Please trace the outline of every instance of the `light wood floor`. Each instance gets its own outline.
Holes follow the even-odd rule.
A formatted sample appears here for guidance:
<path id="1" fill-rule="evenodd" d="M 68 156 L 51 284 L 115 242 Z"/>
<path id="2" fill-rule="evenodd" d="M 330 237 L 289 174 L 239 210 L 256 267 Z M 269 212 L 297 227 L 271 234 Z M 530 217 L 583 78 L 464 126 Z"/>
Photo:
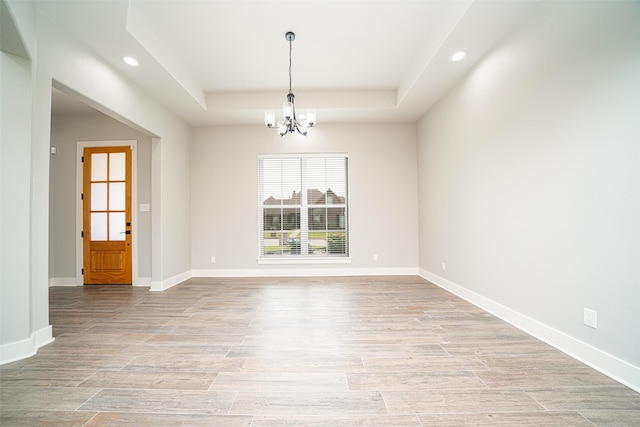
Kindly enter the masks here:
<path id="1" fill-rule="evenodd" d="M 640 395 L 485 312 L 418 277 L 355 277 L 347 278 L 225 279 L 193 279 L 159 294 L 142 288 L 118 287 L 51 288 L 50 314 L 56 342 L 41 349 L 35 357 L 0 367 L 0 422 L 3 426 L 128 425 L 284 426 L 297 425 L 330 426 L 437 426 L 474 425 L 545 426 L 640 425 Z"/>

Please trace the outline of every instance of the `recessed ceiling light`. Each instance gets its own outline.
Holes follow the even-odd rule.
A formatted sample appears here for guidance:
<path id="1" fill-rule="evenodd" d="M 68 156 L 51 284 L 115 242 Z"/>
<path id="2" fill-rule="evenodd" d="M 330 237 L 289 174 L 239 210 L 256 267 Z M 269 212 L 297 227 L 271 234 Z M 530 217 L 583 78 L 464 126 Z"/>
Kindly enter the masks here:
<path id="1" fill-rule="evenodd" d="M 452 55 L 451 60 L 456 62 L 461 60 L 465 58 L 467 56 L 467 52 L 465 51 L 459 51 Z"/>
<path id="2" fill-rule="evenodd" d="M 125 63 L 131 66 L 138 66 L 138 61 L 134 58 L 129 56 L 125 56 L 121 58 Z"/>

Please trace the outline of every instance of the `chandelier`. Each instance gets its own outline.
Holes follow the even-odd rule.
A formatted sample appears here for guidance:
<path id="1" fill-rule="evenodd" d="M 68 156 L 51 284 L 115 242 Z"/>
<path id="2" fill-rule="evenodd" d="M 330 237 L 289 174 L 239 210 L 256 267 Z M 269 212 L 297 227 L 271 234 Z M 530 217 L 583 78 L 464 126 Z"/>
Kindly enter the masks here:
<path id="1" fill-rule="evenodd" d="M 287 101 L 283 103 L 283 111 L 284 121 L 278 121 L 276 126 L 274 110 L 269 110 L 265 111 L 265 125 L 271 129 L 277 129 L 281 137 L 296 130 L 305 137 L 308 133 L 307 129 L 313 127 L 316 122 L 316 112 L 312 109 L 307 109 L 305 113 L 298 116 L 296 113 L 294 101 L 295 97 L 292 91 L 291 55 L 292 51 L 292 43 L 296 35 L 292 32 L 287 32 L 284 37 L 289 43 L 289 91 L 287 95 Z"/>

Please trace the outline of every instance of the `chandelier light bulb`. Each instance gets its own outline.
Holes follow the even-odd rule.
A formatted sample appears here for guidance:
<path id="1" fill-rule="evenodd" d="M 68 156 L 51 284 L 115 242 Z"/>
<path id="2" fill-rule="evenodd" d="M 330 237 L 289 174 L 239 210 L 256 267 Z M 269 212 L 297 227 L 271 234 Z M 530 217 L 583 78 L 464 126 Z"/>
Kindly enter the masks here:
<path id="1" fill-rule="evenodd" d="M 265 112 L 265 124 L 268 128 L 272 128 L 274 126 L 275 122 L 275 115 L 273 110 L 268 110 L 266 111 Z"/>
<path id="2" fill-rule="evenodd" d="M 291 119 L 291 118 L 293 114 L 293 103 L 289 102 L 284 102 L 283 105 L 283 115 L 287 121 L 288 120 Z"/>
<path id="3" fill-rule="evenodd" d="M 311 127 L 315 125 L 316 119 L 316 110 L 314 109 L 307 109 L 306 117 L 307 125 Z"/>

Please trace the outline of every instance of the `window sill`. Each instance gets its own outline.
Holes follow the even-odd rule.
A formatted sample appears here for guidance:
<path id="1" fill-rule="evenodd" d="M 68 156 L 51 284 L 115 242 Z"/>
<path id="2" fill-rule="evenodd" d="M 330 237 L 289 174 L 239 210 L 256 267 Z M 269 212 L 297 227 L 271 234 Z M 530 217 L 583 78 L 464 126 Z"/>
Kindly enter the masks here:
<path id="1" fill-rule="evenodd" d="M 272 258 L 258 258 L 257 261 L 259 265 L 289 265 L 312 264 L 349 264 L 352 262 L 350 257 L 274 257 Z"/>

